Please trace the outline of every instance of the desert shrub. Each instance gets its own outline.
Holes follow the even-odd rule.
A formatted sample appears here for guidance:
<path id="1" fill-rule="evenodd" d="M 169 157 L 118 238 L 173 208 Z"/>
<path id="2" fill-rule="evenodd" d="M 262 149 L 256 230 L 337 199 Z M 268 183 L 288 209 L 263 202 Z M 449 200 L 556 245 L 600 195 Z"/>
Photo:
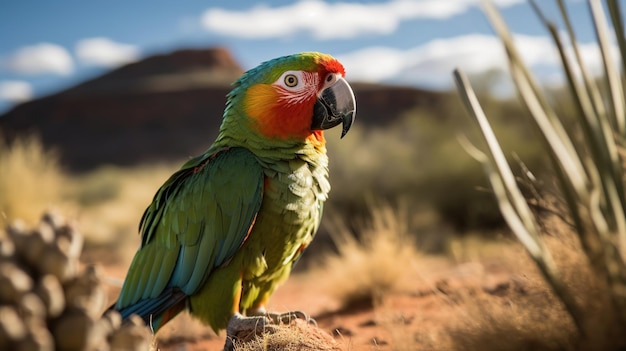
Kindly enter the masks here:
<path id="1" fill-rule="evenodd" d="M 618 1 L 607 0 L 606 7 L 609 11 L 621 56 L 618 64 L 613 59 L 609 25 L 601 1 L 589 1 L 589 14 L 593 19 L 597 39 L 601 52 L 604 74 L 599 80 L 592 79 L 589 69 L 581 59 L 572 23 L 563 1 L 558 2 L 567 35 L 562 36 L 554 23 L 548 21 L 535 2 L 531 2 L 539 17 L 551 34 L 560 57 L 576 119 L 557 114 L 553 101 L 542 90 L 534 76 L 522 60 L 506 24 L 492 3 L 485 2 L 485 11 L 505 47 L 512 75 L 521 98 L 529 110 L 528 120 L 534 123 L 541 136 L 543 151 L 549 156 L 554 174 L 552 180 L 559 186 L 559 216 L 570 224 L 585 258 L 586 267 L 599 281 L 609 306 L 602 318 L 610 323 L 598 323 L 596 307 L 589 304 L 596 298 L 587 296 L 583 299 L 579 298 L 580 287 L 569 281 L 567 276 L 568 266 L 559 265 L 556 258 L 561 252 L 560 247 L 551 247 L 545 229 L 538 222 L 538 217 L 529 206 L 537 200 L 526 201 L 507 162 L 497 137 L 463 73 L 457 70 L 455 75 L 461 95 L 471 115 L 481 130 L 480 146 L 488 151 L 484 153 L 467 142 L 467 150 L 484 166 L 502 213 L 511 228 L 537 265 L 549 285 L 569 314 L 585 344 L 599 335 L 600 341 L 614 330 L 623 330 L 626 326 L 626 224 L 626 200 L 622 145 L 626 131 L 625 95 L 619 65 L 626 66 L 626 41 L 623 35 L 623 21 Z M 572 55 L 568 54 L 564 38 L 571 44 Z M 624 345 L 609 344 L 605 349 L 618 349 Z M 605 87 L 599 90 L 598 83 Z"/>
<path id="2" fill-rule="evenodd" d="M 34 223 L 43 211 L 52 206 L 60 205 L 62 198 L 62 185 L 65 180 L 65 176 L 59 165 L 57 155 L 54 151 L 46 150 L 38 138 L 33 136 L 16 139 L 9 145 L 0 138 L 0 227 L 15 219 L 19 218 L 29 223 Z"/>
<path id="3" fill-rule="evenodd" d="M 575 299 L 580 302 L 587 315 L 588 328 L 584 337 L 578 334 L 576 327 L 564 306 L 547 283 L 533 261 L 524 251 L 523 246 L 512 243 L 499 243 L 498 266 L 515 274 L 507 281 L 503 281 L 496 290 L 483 287 L 461 293 L 457 298 L 465 308 L 458 318 L 451 318 L 444 328 L 447 332 L 451 350 L 518 350 L 522 349 L 545 350 L 614 350 L 624 346 L 623 341 L 619 336 L 622 331 L 614 313 L 607 282 L 594 272 L 572 226 L 556 214 L 546 212 L 538 218 L 543 231 L 543 240 L 550 251 L 566 285 L 570 287 Z"/>
<path id="4" fill-rule="evenodd" d="M 372 307 L 380 297 L 390 292 L 406 289 L 410 283 L 405 279 L 407 272 L 416 266 L 420 256 L 412 234 L 409 229 L 408 211 L 404 210 L 399 210 L 387 205 L 373 208 L 369 217 L 357 224 L 358 239 L 345 221 L 337 217 L 330 220 L 328 224 L 330 234 L 334 241 L 338 251 L 322 255 L 314 273 L 324 278 L 319 280 L 324 284 L 324 289 L 333 297 L 340 301 L 344 308 Z"/>

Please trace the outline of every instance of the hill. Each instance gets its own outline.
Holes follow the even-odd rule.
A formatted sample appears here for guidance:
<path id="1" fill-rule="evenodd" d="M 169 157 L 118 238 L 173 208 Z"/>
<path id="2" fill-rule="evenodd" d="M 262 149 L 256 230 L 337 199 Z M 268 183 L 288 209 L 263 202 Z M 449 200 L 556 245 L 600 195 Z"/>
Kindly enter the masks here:
<path id="1" fill-rule="evenodd" d="M 184 50 L 155 56 L 127 65 L 63 91 L 19 105 L 0 117 L 0 132 L 9 142 L 20 135 L 38 134 L 45 146 L 60 151 L 62 165 L 71 171 L 87 171 L 104 164 L 127 165 L 157 161 L 179 160 L 203 151 L 213 140 L 217 133 L 230 84 L 244 71 L 226 48 L 210 48 L 208 49 Z M 443 94 L 405 87 L 352 83 L 358 104 L 357 123 L 365 125 L 387 125 L 403 112 L 418 104 L 425 106 L 440 104 Z"/>

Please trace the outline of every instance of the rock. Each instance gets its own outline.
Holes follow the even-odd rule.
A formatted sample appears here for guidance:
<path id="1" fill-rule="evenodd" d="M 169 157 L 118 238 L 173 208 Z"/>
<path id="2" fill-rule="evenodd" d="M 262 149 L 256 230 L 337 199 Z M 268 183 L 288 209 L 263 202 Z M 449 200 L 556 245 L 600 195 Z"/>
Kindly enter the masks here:
<path id="1" fill-rule="evenodd" d="M 152 341 L 152 337 L 150 331 L 148 330 L 140 317 L 133 315 L 125 326 L 125 327 L 117 330 L 112 334 L 110 339 L 111 351 L 124 351 L 128 350 L 141 351 L 149 351 Z"/>
<path id="2" fill-rule="evenodd" d="M 74 310 L 83 310 L 90 316 L 94 318 L 99 315 L 105 306 L 106 298 L 104 291 L 100 283 L 100 278 L 97 269 L 93 266 L 89 266 L 82 274 L 66 284 L 65 289 L 65 294 L 67 303 L 67 309 Z"/>
<path id="3" fill-rule="evenodd" d="M 35 292 L 42 300 L 46 308 L 48 317 L 51 318 L 56 318 L 62 313 L 65 308 L 65 298 L 62 285 L 56 277 L 52 275 L 44 275 L 38 282 L 35 288 Z"/>
<path id="4" fill-rule="evenodd" d="M 98 347 L 106 342 L 105 329 L 99 326 L 94 318 L 88 315 L 85 311 L 77 310 L 67 311 L 55 323 L 52 329 L 52 333 L 54 337 L 57 350 L 62 351 L 70 351 L 97 350 Z"/>
<path id="5" fill-rule="evenodd" d="M 45 304 L 39 296 L 32 292 L 28 292 L 22 296 L 18 302 L 18 308 L 20 315 L 27 323 L 33 320 L 45 320 L 47 310 Z"/>
<path id="6" fill-rule="evenodd" d="M 0 306 L 0 349 L 5 350 L 10 349 L 10 345 L 23 339 L 26 335 L 26 328 L 21 318 L 20 318 L 16 307 L 4 305 L 5 306 Z"/>
<path id="7" fill-rule="evenodd" d="M 24 294 L 28 293 L 33 287 L 33 279 L 13 262 L 0 263 L 0 302 L 17 304 Z"/>
<path id="8" fill-rule="evenodd" d="M 101 285 L 100 273 L 96 267 L 90 265 L 82 272 L 78 271 L 80 254 L 84 240 L 75 227 L 65 222 L 62 217 L 49 213 L 43 216 L 41 221 L 35 229 L 29 229 L 20 221 L 7 228 L 7 239 L 0 239 L 0 350 L 33 351 L 107 351 L 111 350 L 138 351 L 148 350 L 151 342 L 151 333 L 140 318 L 134 319 L 129 323 L 122 324 L 119 313 L 112 311 L 101 317 L 102 311 L 105 307 L 105 295 Z M 35 247 L 36 255 L 28 250 L 31 245 Z"/>

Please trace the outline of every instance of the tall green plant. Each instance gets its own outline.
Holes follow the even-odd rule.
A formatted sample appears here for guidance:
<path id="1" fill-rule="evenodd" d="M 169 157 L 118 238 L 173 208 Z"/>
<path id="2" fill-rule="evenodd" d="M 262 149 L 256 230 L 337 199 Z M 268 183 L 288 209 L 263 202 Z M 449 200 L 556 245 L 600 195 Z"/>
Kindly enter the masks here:
<path id="1" fill-rule="evenodd" d="M 622 325 L 626 326 L 626 196 L 624 189 L 624 169 L 618 151 L 619 143 L 626 135 L 625 95 L 620 73 L 626 66 L 626 45 L 619 1 L 607 0 L 606 4 L 613 26 L 609 24 L 601 0 L 588 0 L 589 12 L 593 22 L 604 68 L 603 75 L 598 81 L 594 80 L 582 61 L 572 24 L 563 0 L 557 1 L 574 57 L 567 55 L 568 49 L 556 26 L 547 19 L 534 1 L 530 1 L 533 8 L 550 33 L 558 51 L 576 111 L 576 126 L 583 132 L 576 135 L 572 128 L 565 128 L 563 117 L 557 115 L 529 68 L 524 63 L 505 22 L 494 5 L 489 0 L 483 0 L 484 11 L 505 48 L 512 77 L 520 97 L 530 112 L 529 116 L 542 138 L 543 146 L 549 156 L 569 215 L 574 222 L 577 235 L 594 271 L 605 280 L 610 288 L 611 297 Z M 458 89 L 469 112 L 480 128 L 488 150 L 484 153 L 462 139 L 466 149 L 484 166 L 504 217 L 508 224 L 535 261 L 548 282 L 567 309 L 581 332 L 585 331 L 585 312 L 563 280 L 542 240 L 535 218 L 517 184 L 496 137 L 463 71 L 455 70 L 454 74 Z M 620 50 L 620 65 L 613 60 L 612 30 Z M 605 85 L 601 90 L 598 84 Z"/>

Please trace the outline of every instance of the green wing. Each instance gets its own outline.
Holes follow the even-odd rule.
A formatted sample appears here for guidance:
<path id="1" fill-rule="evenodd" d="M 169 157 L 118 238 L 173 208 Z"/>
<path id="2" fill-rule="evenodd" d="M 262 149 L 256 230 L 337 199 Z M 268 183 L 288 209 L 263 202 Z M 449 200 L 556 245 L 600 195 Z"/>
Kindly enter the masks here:
<path id="1" fill-rule="evenodd" d="M 140 223 L 142 243 L 132 262 L 116 306 L 117 310 L 135 304 L 141 300 L 154 300 L 169 288 L 177 288 L 188 296 L 193 294 L 200 288 L 214 269 L 227 263 L 247 238 L 261 204 L 263 188 L 263 171 L 252 153 L 242 148 L 225 148 L 214 153 L 203 155 L 189 161 L 162 186 L 145 212 Z"/>

